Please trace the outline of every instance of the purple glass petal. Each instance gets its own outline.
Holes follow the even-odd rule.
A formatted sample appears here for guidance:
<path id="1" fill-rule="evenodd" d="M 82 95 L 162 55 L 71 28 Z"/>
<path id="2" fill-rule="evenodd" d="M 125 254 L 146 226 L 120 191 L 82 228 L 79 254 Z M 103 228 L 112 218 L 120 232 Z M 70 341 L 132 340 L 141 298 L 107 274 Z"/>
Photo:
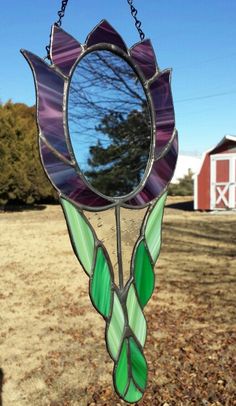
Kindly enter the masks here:
<path id="1" fill-rule="evenodd" d="M 63 99 L 64 83 L 63 79 L 42 60 L 30 52 L 24 51 L 23 53 L 30 65 L 34 73 L 37 91 L 37 117 L 40 130 L 49 143 L 57 150 L 68 159 L 70 158 L 65 139 L 63 123 Z"/>
<path id="2" fill-rule="evenodd" d="M 160 74 L 154 82 L 150 86 L 150 90 L 155 112 L 156 118 L 156 143 L 155 154 L 156 156 L 160 155 L 171 139 L 175 126 L 175 118 L 173 102 L 170 84 L 170 71 L 168 70 Z"/>
<path id="3" fill-rule="evenodd" d="M 51 44 L 51 55 L 52 61 L 56 66 L 60 68 L 65 75 L 69 75 L 71 69 L 80 55 L 82 50 L 81 44 L 70 35 L 60 28 L 54 25 L 52 29 Z"/>
<path id="4" fill-rule="evenodd" d="M 157 66 L 156 59 L 154 51 L 150 40 L 146 40 L 141 42 L 140 42 L 130 49 L 130 53 L 132 57 L 135 62 L 139 67 L 147 80 L 154 76 L 155 72 L 156 74 Z"/>
<path id="5" fill-rule="evenodd" d="M 106 20 L 102 20 L 100 24 L 88 35 L 86 42 L 88 47 L 98 44 L 103 43 L 113 44 L 127 52 L 127 48 L 123 40 L 119 34 Z"/>
<path id="6" fill-rule="evenodd" d="M 112 203 L 111 202 L 101 197 L 91 190 L 89 188 L 82 179 L 72 166 L 66 164 L 62 161 L 54 154 L 52 152 L 42 140 L 40 140 L 40 147 L 43 164 L 49 177 L 51 181 L 60 192 L 72 200 L 76 204 L 88 207 L 99 208 L 104 208 Z"/>
<path id="7" fill-rule="evenodd" d="M 175 168 L 178 154 L 178 138 L 177 131 L 171 146 L 164 157 L 154 162 L 151 172 L 147 180 L 143 189 L 133 198 L 126 203 L 126 205 L 138 206 L 142 206 L 148 203 L 159 196 L 170 181 L 174 173 Z"/>

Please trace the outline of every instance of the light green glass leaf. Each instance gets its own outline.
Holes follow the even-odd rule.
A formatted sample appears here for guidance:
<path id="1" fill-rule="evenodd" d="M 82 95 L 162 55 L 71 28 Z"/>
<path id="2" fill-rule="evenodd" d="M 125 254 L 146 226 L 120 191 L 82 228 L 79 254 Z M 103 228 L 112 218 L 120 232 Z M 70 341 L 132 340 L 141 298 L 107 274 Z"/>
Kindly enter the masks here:
<path id="1" fill-rule="evenodd" d="M 152 295 L 154 288 L 155 277 L 149 255 L 145 246 L 144 241 L 141 241 L 136 251 L 134 263 L 134 281 L 136 289 L 140 304 L 141 304 L 142 308 L 146 305 Z"/>
<path id="2" fill-rule="evenodd" d="M 120 349 L 122 343 L 123 333 L 124 335 L 125 322 L 123 310 L 118 297 L 116 293 L 114 293 L 113 305 L 111 318 L 109 326 L 107 330 L 107 344 L 111 355 L 114 360 L 117 360 Z"/>
<path id="3" fill-rule="evenodd" d="M 145 238 L 149 251 L 154 263 L 156 262 L 160 252 L 161 244 L 161 235 L 162 225 L 163 213 L 166 199 L 167 195 L 166 191 L 161 197 L 154 206 L 154 207 L 148 217 L 147 222 L 145 228 Z"/>
<path id="4" fill-rule="evenodd" d="M 83 216 L 75 206 L 64 198 L 61 198 L 61 203 L 64 210 L 74 250 L 78 258 L 79 259 L 88 275 L 91 275 L 94 260 L 95 244 L 94 237 L 92 232 L 89 226 L 85 220 Z"/>
<path id="5" fill-rule="evenodd" d="M 97 253 L 96 262 L 92 279 L 90 289 L 90 293 L 91 299 L 93 303 L 96 308 L 104 317 L 108 317 L 110 315 L 112 294 L 111 275 L 107 260 L 103 252 L 103 248 L 99 246 Z"/>
<path id="6" fill-rule="evenodd" d="M 128 317 L 129 325 L 135 336 L 138 340 L 142 347 L 144 346 L 146 339 L 146 321 L 137 299 L 134 287 L 135 286 L 131 285 L 128 294 L 126 304 L 128 315 Z"/>
<path id="7" fill-rule="evenodd" d="M 135 385 L 134 384 L 132 380 L 131 379 L 130 384 L 127 393 L 124 398 L 124 400 L 130 403 L 135 403 L 139 401 L 143 397 L 143 393 L 139 391 Z"/>

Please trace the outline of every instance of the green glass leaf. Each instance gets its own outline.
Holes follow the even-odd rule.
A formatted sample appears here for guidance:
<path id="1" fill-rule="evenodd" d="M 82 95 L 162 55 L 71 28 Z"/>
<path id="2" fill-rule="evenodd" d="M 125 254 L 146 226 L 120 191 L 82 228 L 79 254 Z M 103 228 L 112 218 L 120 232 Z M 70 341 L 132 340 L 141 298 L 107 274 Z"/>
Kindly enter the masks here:
<path id="1" fill-rule="evenodd" d="M 146 339 L 146 321 L 144 317 L 143 313 L 140 307 L 138 300 L 136 296 L 135 290 L 133 285 L 131 285 L 129 289 L 129 290 L 126 303 L 127 308 L 129 325 L 135 336 L 138 340 L 142 347 L 144 346 Z"/>
<path id="2" fill-rule="evenodd" d="M 161 197 L 154 206 L 154 207 L 148 217 L 147 222 L 145 228 L 145 238 L 147 246 L 154 263 L 156 262 L 160 252 L 161 244 L 161 235 L 162 225 L 163 213 L 166 199 L 167 195 L 166 191 Z"/>
<path id="3" fill-rule="evenodd" d="M 83 216 L 75 206 L 64 198 L 60 198 L 63 207 L 71 238 L 75 253 L 82 264 L 87 274 L 91 276 L 94 259 L 95 245 L 94 237 L 92 232 L 88 224 L 85 220 Z"/>
<path id="4" fill-rule="evenodd" d="M 114 360 L 117 360 L 121 345 L 124 332 L 125 324 L 125 322 L 123 310 L 118 297 L 116 293 L 114 293 L 113 305 L 111 318 L 107 331 L 107 344 L 111 355 Z"/>
<path id="5" fill-rule="evenodd" d="M 128 343 L 126 339 L 123 344 L 119 359 L 116 367 L 115 368 L 115 372 L 114 376 L 115 384 L 117 390 L 121 397 L 123 397 L 125 393 L 126 389 L 128 385 Z"/>
<path id="6" fill-rule="evenodd" d="M 133 338 L 130 338 L 129 342 L 130 346 L 130 351 L 132 370 L 132 375 L 135 383 L 144 391 L 146 387 L 147 381 L 147 364 L 145 359 L 142 353 L 135 342 Z"/>
<path id="7" fill-rule="evenodd" d="M 134 384 L 132 380 L 131 379 L 130 383 L 126 396 L 125 395 L 124 400 L 130 403 L 134 403 L 139 401 L 143 397 L 143 393 L 139 391 L 135 385 Z"/>
<path id="8" fill-rule="evenodd" d="M 109 267 L 105 255 L 104 255 L 102 247 L 99 247 L 97 251 L 96 263 L 90 287 L 90 291 L 91 299 L 93 303 L 96 308 L 104 317 L 108 317 L 110 315 L 112 294 L 111 287 L 111 276 Z"/>
<path id="9" fill-rule="evenodd" d="M 147 364 L 143 355 L 132 336 L 129 340 L 125 339 L 122 348 L 118 362 L 115 368 L 114 377 L 115 384 L 117 391 L 121 397 L 129 403 L 133 403 L 138 401 L 142 398 L 144 390 L 145 390 L 147 381 Z"/>
<path id="10" fill-rule="evenodd" d="M 152 295 L 154 289 L 155 277 L 148 253 L 143 240 L 141 241 L 138 247 L 135 255 L 134 266 L 134 277 L 135 285 L 138 297 L 142 308 L 146 305 Z"/>

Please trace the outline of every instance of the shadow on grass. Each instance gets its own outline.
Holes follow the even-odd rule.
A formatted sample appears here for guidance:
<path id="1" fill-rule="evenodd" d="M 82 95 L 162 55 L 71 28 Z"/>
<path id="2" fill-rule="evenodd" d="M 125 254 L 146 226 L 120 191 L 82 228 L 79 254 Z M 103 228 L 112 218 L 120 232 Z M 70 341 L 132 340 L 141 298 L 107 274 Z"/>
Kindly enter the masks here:
<path id="1" fill-rule="evenodd" d="M 33 211 L 41 211 L 45 209 L 46 209 L 46 205 L 7 205 L 5 206 L 0 208 L 0 212 L 16 212 Z"/>
<path id="2" fill-rule="evenodd" d="M 192 211 L 194 210 L 193 201 L 193 200 L 189 201 L 186 201 L 180 202 L 169 204 L 166 205 L 167 208 L 171 208 L 179 210 L 188 211 Z"/>
<path id="3" fill-rule="evenodd" d="M 38 204 L 34 204 L 30 205 L 19 203 L 7 203 L 6 205 L 2 206 L 0 206 L 0 212 L 15 212 L 34 211 L 42 211 L 46 209 L 47 205 L 53 205 L 51 206 L 57 205 L 60 203 L 58 201 L 54 201 L 48 200 L 50 201 L 43 201 L 42 203 Z"/>
<path id="4" fill-rule="evenodd" d="M 0 367 L 0 406 L 3 406 L 2 399 L 2 394 L 3 382 L 4 376 L 3 371 Z"/>

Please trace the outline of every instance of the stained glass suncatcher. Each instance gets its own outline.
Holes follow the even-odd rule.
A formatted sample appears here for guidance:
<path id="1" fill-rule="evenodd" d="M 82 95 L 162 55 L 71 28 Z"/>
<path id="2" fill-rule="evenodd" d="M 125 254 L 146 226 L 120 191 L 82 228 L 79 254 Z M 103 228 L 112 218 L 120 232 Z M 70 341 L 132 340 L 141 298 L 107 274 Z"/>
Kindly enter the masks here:
<path id="1" fill-rule="evenodd" d="M 178 143 L 170 84 L 170 70 L 159 71 L 150 40 L 144 40 L 128 49 L 122 38 L 107 21 L 103 20 L 88 36 L 84 45 L 80 43 L 56 25 L 52 26 L 50 53 L 51 65 L 28 51 L 22 51 L 33 71 L 37 95 L 37 116 L 39 132 L 39 145 L 42 163 L 48 177 L 59 194 L 74 251 L 89 279 L 89 292 L 92 303 L 105 320 L 107 349 L 114 363 L 113 377 L 115 390 L 121 398 L 130 403 L 138 402 L 143 396 L 147 383 L 147 365 L 143 352 L 147 331 L 144 309 L 153 294 L 155 280 L 154 267 L 160 253 L 162 220 L 168 185 L 173 175 L 176 163 Z M 113 271 L 108 252 L 103 244 L 97 237 L 83 210 L 99 211 L 114 208 L 117 224 L 117 253 L 119 264 L 119 286 L 115 283 Z M 120 207 L 134 209 L 147 208 L 147 212 L 133 251 L 129 280 L 123 284 L 120 221 Z M 102 83 L 98 80 L 107 69 L 114 72 L 114 78 L 106 93 L 102 91 L 112 76 L 107 74 Z M 104 64 L 98 76 L 88 73 L 88 69 L 100 68 L 99 61 Z M 99 133 L 101 138 L 85 147 L 86 140 L 97 138 Z M 120 104 L 120 90 L 123 85 L 126 95 Z M 75 108 L 75 117 L 70 104 L 73 95 Z M 122 172 L 124 161 L 130 166 L 126 172 Z M 98 86 L 103 96 L 93 90 Z M 80 161 L 86 153 L 86 160 Z M 83 74 L 87 81 L 80 79 Z M 138 161 L 141 167 L 135 167 Z M 80 74 L 77 81 L 75 74 Z"/>

